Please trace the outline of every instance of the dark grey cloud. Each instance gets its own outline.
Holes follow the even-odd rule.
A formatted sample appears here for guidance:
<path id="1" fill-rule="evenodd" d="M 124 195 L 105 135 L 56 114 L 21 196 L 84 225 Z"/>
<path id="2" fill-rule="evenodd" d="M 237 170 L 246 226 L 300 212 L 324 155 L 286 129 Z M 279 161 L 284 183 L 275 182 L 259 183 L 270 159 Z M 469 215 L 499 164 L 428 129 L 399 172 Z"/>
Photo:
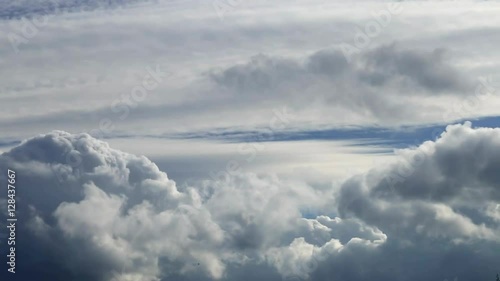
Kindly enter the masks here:
<path id="1" fill-rule="evenodd" d="M 498 129 L 486 128 L 472 129 L 469 122 L 464 125 L 449 126 L 436 142 L 426 142 L 416 149 L 412 150 L 401 150 L 399 160 L 380 171 L 375 171 L 364 178 L 355 178 L 345 184 L 341 191 L 339 202 L 341 211 L 363 214 L 367 210 L 366 216 L 383 217 L 373 213 L 377 200 L 385 201 L 406 202 L 424 210 L 431 210 L 431 212 L 450 212 L 450 215 L 457 215 L 457 219 L 463 219 L 462 223 L 469 223 L 467 216 L 460 217 L 460 209 L 472 205 L 487 201 L 495 202 L 500 200 L 499 177 L 497 172 L 500 167 L 500 156 L 497 149 L 500 144 L 500 133 Z M 439 209 L 443 206 L 431 204 L 454 204 L 455 209 Z M 487 217 L 483 217 L 482 223 L 487 222 Z M 476 212 L 483 213 L 485 209 L 480 209 Z M 394 203 L 393 208 L 399 208 Z M 360 204 L 365 201 L 369 204 Z"/>
<path id="2" fill-rule="evenodd" d="M 232 66 L 218 71 L 213 71 L 210 76 L 214 83 L 240 99 L 253 100 L 287 100 L 297 108 L 307 108 L 316 103 L 327 105 L 335 109 L 348 109 L 365 116 L 369 116 L 381 120 L 393 120 L 397 117 L 409 120 L 417 118 L 425 108 L 414 99 L 449 97 L 465 97 L 474 93 L 474 80 L 451 63 L 448 52 L 442 48 L 429 51 L 400 47 L 396 43 L 365 51 L 348 62 L 341 51 L 333 49 L 321 50 L 301 59 L 265 55 L 261 54 L 251 58 L 249 62 Z M 430 110 L 428 105 L 425 110 Z"/>
<path id="3" fill-rule="evenodd" d="M 382 246 L 380 255 L 388 258 L 388 263 L 394 263 L 400 270 L 402 262 L 411 260 L 410 254 L 415 258 L 413 267 L 406 269 L 409 280 L 439 278 L 453 279 L 453 276 L 464 276 L 459 278 L 491 278 L 496 269 L 491 257 L 497 259 L 500 246 L 500 232 L 498 216 L 500 212 L 500 189 L 498 173 L 492 172 L 500 169 L 497 152 L 500 145 L 500 130 L 487 128 L 471 129 L 470 124 L 450 126 L 436 142 L 426 142 L 416 149 L 402 151 L 398 160 L 393 164 L 373 170 L 365 175 L 353 178 L 344 183 L 336 199 L 339 212 L 344 217 L 353 217 L 380 228 L 389 238 L 389 242 Z M 374 280 L 398 280 L 392 275 Z M 398 254 L 398 261 L 393 258 L 396 250 Z M 437 269 L 432 265 L 443 266 Z M 356 280 L 356 278 L 347 278 L 346 280 Z"/>
<path id="4" fill-rule="evenodd" d="M 393 86 L 398 95 L 414 95 L 463 94 L 472 89 L 472 81 L 456 67 L 452 65 L 447 57 L 448 50 L 438 49 L 430 51 L 402 48 L 395 44 L 385 45 L 366 51 L 360 55 L 352 62 L 348 62 L 341 51 L 333 49 L 320 50 L 301 60 L 289 58 L 269 56 L 261 54 L 254 57 L 247 63 L 233 66 L 211 74 L 212 79 L 219 84 L 239 92 L 256 92 L 279 88 L 285 84 L 291 83 L 294 87 L 304 83 L 303 87 L 309 87 L 318 81 L 333 82 L 331 94 L 343 95 L 336 92 L 335 86 L 342 88 L 348 86 L 358 90 L 364 89 L 355 85 L 360 83 L 385 91 L 390 90 L 383 86 Z"/>
<path id="5" fill-rule="evenodd" d="M 292 81 L 303 75 L 301 65 L 295 61 L 283 58 L 275 58 L 267 56 L 262 53 L 251 58 L 249 62 L 245 64 L 233 66 L 219 73 L 217 72 L 211 73 L 211 78 L 218 84 L 244 92 L 258 92 L 262 90 L 275 88 L 284 81 Z"/>
<path id="6" fill-rule="evenodd" d="M 360 75 L 362 80 L 366 80 L 375 85 L 387 84 L 395 79 L 402 78 L 412 86 L 424 89 L 430 94 L 449 92 L 453 94 L 462 94 L 471 91 L 473 85 L 460 70 L 453 66 L 447 59 L 447 50 L 443 49 L 436 49 L 431 52 L 424 52 L 412 50 L 402 50 L 395 44 L 382 47 L 369 52 L 362 59 L 365 65 Z"/>
<path id="7" fill-rule="evenodd" d="M 188 193 L 179 193 L 172 181 L 145 157 L 128 156 L 110 148 L 105 143 L 96 141 L 87 135 L 70 135 L 61 131 L 35 138 L 24 143 L 1 156 L 0 165 L 3 169 L 9 168 L 17 171 L 19 188 L 17 193 L 20 222 L 19 240 L 34 241 L 19 246 L 21 252 L 30 253 L 25 256 L 26 269 L 19 274 L 21 279 L 31 275 L 46 280 L 62 275 L 58 280 L 106 280 L 128 278 L 143 270 L 141 280 L 149 280 L 159 274 L 154 259 L 140 253 L 145 244 L 134 250 L 134 244 L 141 240 L 152 243 L 171 228 L 181 232 L 175 234 L 171 233 L 172 243 L 163 244 L 165 251 L 169 251 L 175 256 L 159 255 L 164 258 L 174 260 L 177 255 L 186 257 L 185 264 L 190 260 L 201 264 L 199 268 L 205 268 L 205 262 L 187 257 L 178 237 L 194 242 L 201 238 L 196 232 L 203 236 L 207 235 L 217 240 L 218 230 L 202 230 L 205 226 L 212 228 L 210 220 L 206 221 L 203 215 L 195 221 L 186 224 L 181 222 L 196 211 L 189 202 L 184 209 L 181 205 L 193 199 Z M 42 264 L 49 261 L 58 265 L 58 270 L 44 269 Z M 165 225 L 153 222 L 161 212 Z M 208 259 L 209 267 L 217 265 L 215 260 Z M 147 229 L 137 232 L 137 228 L 143 224 Z M 201 256 L 207 250 L 200 249 Z"/>
<path id="8" fill-rule="evenodd" d="M 335 187 L 317 189 L 305 183 L 276 177 L 237 173 L 229 178 L 196 182 L 191 185 L 178 186 L 146 158 L 115 150 L 85 134 L 74 135 L 63 132 L 55 132 L 30 139 L 0 156 L 0 170 L 13 169 L 17 172 L 19 229 L 19 259 L 24 262 L 16 277 L 25 280 L 36 277 L 40 280 L 171 280 L 205 280 L 242 278 L 250 275 L 269 280 L 296 278 L 303 280 L 416 280 L 473 279 L 489 279 L 494 273 L 500 247 L 500 181 L 498 177 L 500 136 L 500 129 L 472 128 L 468 124 L 450 126 L 437 141 L 429 141 L 414 149 L 401 151 L 397 163 L 380 165 L 367 173 L 347 180 L 339 189 Z M 0 207 L 5 205 L 5 194 L 0 194 Z M 314 215 L 304 210 L 316 210 Z M 7 180 L 2 173 L 0 180 Z"/>
<path id="9" fill-rule="evenodd" d="M 295 203 L 277 208 L 273 205 L 274 199 L 286 202 L 298 202 L 298 196 L 289 196 L 290 189 L 276 181 L 243 176 L 233 182 L 215 182 L 193 188 L 189 187 L 178 187 L 147 158 L 135 156 L 112 149 L 105 143 L 92 138 L 85 134 L 73 135 L 63 132 L 54 132 L 29 139 L 0 157 L 0 169 L 14 169 L 17 174 L 18 219 L 25 223 L 18 225 L 18 239 L 26 242 L 18 246 L 25 270 L 20 269 L 16 277 L 25 280 L 36 276 L 40 280 L 123 280 L 129 278 L 136 280 L 152 280 L 175 277 L 221 279 L 227 267 L 246 263 L 247 258 L 258 259 L 260 249 L 266 249 L 266 245 L 276 243 L 284 232 L 270 235 L 269 229 L 276 225 L 285 228 L 300 215 Z M 6 200 L 4 193 L 0 198 L 0 205 L 4 207 Z M 275 212 L 276 216 L 268 217 L 264 214 Z M 54 268 L 43 268 L 50 263 Z M 240 203 L 249 198 L 245 206 Z M 6 180 L 3 174 L 0 179 Z"/>

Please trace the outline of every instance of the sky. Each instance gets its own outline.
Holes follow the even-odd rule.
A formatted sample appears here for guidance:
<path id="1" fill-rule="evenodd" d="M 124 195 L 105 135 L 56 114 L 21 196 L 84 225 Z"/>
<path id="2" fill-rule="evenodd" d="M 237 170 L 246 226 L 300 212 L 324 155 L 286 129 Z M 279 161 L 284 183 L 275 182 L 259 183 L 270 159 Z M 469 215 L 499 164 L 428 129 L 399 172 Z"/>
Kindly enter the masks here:
<path id="1" fill-rule="evenodd" d="M 0 230 L 0 251 L 4 264 L 0 274 L 8 280 L 89 280 L 106 281 L 235 280 L 340 281 L 493 280 L 500 271 L 500 90 L 500 1 L 441 1 L 213 0 L 39 0 L 0 1 L 0 182 L 6 187 L 10 169 L 16 173 L 16 273 L 8 272 L 8 229 Z M 8 221 L 8 186 L 0 194 L 1 222 Z"/>

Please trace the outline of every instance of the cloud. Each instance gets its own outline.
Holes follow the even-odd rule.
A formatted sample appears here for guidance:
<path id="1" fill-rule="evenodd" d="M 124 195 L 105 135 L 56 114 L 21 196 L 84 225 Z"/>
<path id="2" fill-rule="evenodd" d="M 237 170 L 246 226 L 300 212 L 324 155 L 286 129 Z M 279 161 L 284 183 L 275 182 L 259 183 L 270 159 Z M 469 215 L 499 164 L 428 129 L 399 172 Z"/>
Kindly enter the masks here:
<path id="1" fill-rule="evenodd" d="M 395 44 L 377 48 L 367 53 L 365 57 L 365 73 L 360 75 L 375 85 L 391 83 L 391 80 L 403 79 L 405 83 L 412 84 L 418 88 L 425 89 L 427 94 L 439 94 L 445 92 L 453 94 L 463 94 L 472 90 L 472 81 L 467 81 L 467 77 L 460 70 L 453 66 L 447 61 L 445 56 L 447 51 L 443 49 L 436 49 L 430 52 L 425 52 L 413 50 L 401 50 Z"/>
<path id="2" fill-rule="evenodd" d="M 318 200 L 310 188 L 300 190 L 301 186 L 289 186 L 275 178 L 259 178 L 255 176 L 236 177 L 229 182 L 210 182 L 194 188 L 188 187 L 179 188 L 147 158 L 136 156 L 111 149 L 108 145 L 85 134 L 73 135 L 58 131 L 27 140 L 0 157 L 0 167 L 14 169 L 19 179 L 17 196 L 20 221 L 25 221 L 18 230 L 19 240 L 33 241 L 19 246 L 20 255 L 24 257 L 29 269 L 19 274 L 22 278 L 38 276 L 43 279 L 65 280 L 154 280 L 176 276 L 203 277 L 213 279 L 223 278 L 227 266 L 247 263 L 249 259 L 258 259 L 268 246 L 276 244 L 295 220 L 300 218 L 299 205 Z M 58 270 L 43 270 L 44 264 L 55 264 Z M 282 229 L 272 236 L 270 230 L 275 227 Z M 278 200 L 283 203 L 278 209 L 275 204 Z"/>
<path id="3" fill-rule="evenodd" d="M 399 151 L 397 163 L 378 166 L 367 173 L 350 178 L 338 188 L 334 186 L 318 188 L 297 180 L 288 180 L 270 175 L 237 174 L 225 179 L 201 181 L 193 185 L 178 186 L 150 160 L 113 149 L 103 142 L 84 134 L 74 135 L 58 131 L 32 138 L 0 156 L 0 169 L 14 169 L 17 174 L 18 219 L 23 222 L 18 228 L 19 258 L 24 265 L 18 276 L 25 278 L 36 276 L 41 280 L 167 280 L 171 278 L 185 280 L 234 279 L 256 269 L 265 280 L 279 280 L 283 277 L 318 280 L 360 280 L 370 275 L 375 280 L 399 280 L 404 277 L 435 279 L 450 275 L 485 278 L 491 274 L 498 256 L 500 229 L 496 205 L 499 199 L 497 170 L 500 129 L 471 129 L 470 124 L 449 126 L 438 140 L 426 142 L 417 148 Z"/>
<path id="4" fill-rule="evenodd" d="M 475 91 L 464 91 L 477 76 L 495 76 L 497 59 L 492 38 L 498 38 L 497 2 L 492 1 L 452 5 L 430 1 L 403 3 L 404 12 L 394 17 L 351 64 L 347 64 L 336 49 L 344 43 L 353 44 L 357 26 L 374 20 L 372 15 L 387 8 L 386 3 L 375 1 L 354 7 L 341 2 L 326 3 L 310 1 L 242 3 L 224 15 L 224 21 L 220 20 L 212 4 L 195 1 L 161 1 L 157 2 L 107 1 L 111 6 L 78 12 L 80 6 L 89 7 L 102 1 L 62 1 L 78 7 L 71 13 L 51 14 L 47 22 L 35 16 L 24 21 L 9 17 L 7 7 L 2 23 L 2 63 L 13 67 L 0 70 L 2 90 L 0 98 L 4 107 L 0 128 L 4 135 L 15 138 L 31 137 L 26 132 L 43 133 L 56 128 L 72 132 L 88 131 L 97 127 L 102 118 L 117 119 L 118 114 L 110 109 L 114 101 L 129 93 L 140 81 L 131 77 L 144 77 L 144 67 L 159 65 L 175 73 L 175 78 L 163 83 L 139 106 L 132 108 L 127 122 L 115 122 L 117 133 L 135 134 L 140 127 L 141 134 L 162 133 L 166 127 L 186 132 L 243 126 L 253 129 L 268 122 L 267 115 L 277 107 L 288 106 L 298 120 L 290 125 L 306 127 L 382 124 L 386 125 L 417 124 L 460 119 L 441 116 L 456 102 L 461 103 Z M 472 109 L 459 111 L 466 118 L 495 115 L 499 100 L 491 95 Z M 35 10 L 45 14 L 45 1 L 35 4 L 24 1 L 3 1 L 4 6 L 14 5 L 13 14 L 26 15 Z M 13 35 L 20 36 L 19 45 L 9 40 Z M 216 73 L 219 83 L 206 73 Z M 399 42 L 394 48 L 390 45 L 396 38 Z"/>
<path id="5" fill-rule="evenodd" d="M 442 112 L 458 111 L 457 119 L 498 114 L 499 99 L 491 95 L 474 101 L 474 77 L 497 75 L 498 3 L 489 0 L 478 3 L 441 3 L 430 1 L 403 3 L 404 12 L 391 20 L 360 54 L 347 62 L 337 47 L 355 40 L 357 27 L 372 20 L 387 4 L 377 1 L 355 6 L 338 1 L 260 1 L 231 6 L 222 22 L 211 1 L 104 1 L 84 0 L 35 2 L 25 0 L 0 2 L 2 34 L 1 63 L 10 66 L 0 70 L 2 82 L 0 130 L 6 138 L 1 145 L 0 170 L 14 169 L 18 172 L 19 280 L 281 280 L 285 278 L 350 281 L 367 280 L 489 280 L 495 273 L 499 256 L 498 130 L 474 129 L 464 126 L 449 127 L 439 139 L 398 153 L 396 163 L 375 165 L 374 169 L 344 181 L 336 177 L 345 174 L 340 167 L 366 165 L 371 158 L 351 155 L 327 141 L 265 143 L 270 152 L 252 163 L 271 175 L 240 174 L 182 185 L 171 180 L 172 171 L 184 173 L 187 177 L 224 167 L 234 157 L 237 146 L 160 138 L 176 135 L 200 135 L 220 129 L 224 133 L 238 131 L 232 140 L 245 141 L 245 131 L 260 137 L 276 110 L 287 106 L 292 122 L 280 136 L 288 141 L 286 132 L 318 131 L 341 126 L 402 125 L 450 121 Z M 110 106 L 133 89 L 144 75 L 144 67 L 157 65 L 175 72 L 176 77 L 163 84 L 142 103 L 131 108 L 126 123 Z M 95 130 L 103 118 L 111 118 L 117 127 L 112 136 L 128 136 L 127 140 L 113 139 L 109 141 L 152 156 L 171 167 L 168 175 L 147 158 L 119 151 L 87 135 L 56 132 L 40 135 L 18 144 L 16 140 L 57 127 L 72 132 Z M 0 193 L 0 210 L 6 210 L 5 193 Z M 332 170 L 327 177 L 316 172 Z"/>
<path id="6" fill-rule="evenodd" d="M 446 131 L 435 141 L 427 141 L 417 148 L 400 150 L 398 159 L 395 163 L 377 168 L 361 176 L 352 178 L 343 184 L 336 197 L 338 209 L 342 217 L 359 219 L 370 225 L 376 225 L 393 241 L 385 245 L 387 251 L 393 251 L 392 247 L 408 247 L 407 252 L 414 251 L 416 246 L 428 250 L 438 241 L 448 241 L 452 248 L 428 258 L 439 264 L 446 264 L 446 270 L 450 270 L 451 263 L 456 268 L 460 267 L 471 251 L 476 251 L 484 266 L 493 270 L 493 266 L 487 256 L 493 254 L 483 247 L 491 247 L 497 251 L 500 239 L 500 230 L 499 225 L 491 211 L 499 199 L 499 191 L 498 178 L 491 172 L 499 169 L 497 150 L 500 145 L 500 130 L 486 128 L 472 129 L 470 123 L 448 126 Z M 468 265 L 468 270 L 454 269 L 467 276 L 482 275 L 481 270 L 478 264 Z M 428 268 L 427 262 L 420 261 L 416 266 Z M 427 255 L 419 250 L 415 255 Z M 451 252 L 457 258 L 450 258 Z"/>
<path id="7" fill-rule="evenodd" d="M 464 94 L 471 90 L 473 85 L 472 81 L 467 81 L 466 75 L 448 62 L 445 58 L 446 50 L 438 49 L 429 52 L 416 49 L 404 49 L 395 44 L 384 45 L 368 51 L 357 57 L 356 61 L 348 63 L 343 53 L 339 50 L 331 49 L 321 50 L 314 53 L 302 60 L 268 56 L 261 54 L 254 57 L 247 63 L 233 66 L 218 72 L 214 72 L 210 75 L 216 83 L 233 89 L 237 92 L 260 92 L 277 88 L 281 86 L 299 81 L 299 84 L 306 84 L 302 87 L 310 87 L 319 80 L 332 83 L 332 90 L 328 94 L 340 96 L 348 93 L 336 93 L 336 86 L 343 87 L 358 88 L 357 84 L 361 83 L 375 88 L 384 89 L 383 85 L 394 85 L 398 95 L 437 95 L 445 93 L 452 94 Z M 347 80 L 348 85 L 341 85 Z"/>
<path id="8" fill-rule="evenodd" d="M 213 71 L 210 76 L 214 82 L 240 98 L 251 100 L 264 98 L 268 100 L 283 99 L 292 101 L 296 108 L 302 109 L 313 106 L 316 102 L 323 102 L 334 108 L 349 109 L 360 115 L 371 116 L 379 120 L 393 120 L 395 115 L 408 120 L 419 118 L 423 98 L 437 99 L 441 97 L 463 97 L 474 93 L 474 82 L 455 66 L 446 58 L 447 51 L 442 49 L 426 51 L 401 47 L 395 44 L 383 45 L 356 56 L 353 61 L 348 62 L 340 50 L 332 49 L 320 50 L 302 59 L 287 58 L 260 54 L 251 58 L 249 62 L 232 66 L 219 71 Z M 426 111 L 433 111 L 428 105 Z"/>
<path id="9" fill-rule="evenodd" d="M 177 270 L 189 271 L 188 265 L 198 263 L 209 276 L 220 277 L 225 266 L 208 249 L 222 242 L 222 230 L 210 220 L 210 214 L 205 210 L 198 208 L 200 204 L 198 195 L 189 191 L 179 192 L 172 181 L 145 157 L 138 157 L 111 149 L 104 143 L 96 140 L 87 135 L 72 135 L 62 132 L 53 132 L 30 140 L 2 155 L 1 168 L 8 166 L 15 170 L 19 176 L 18 186 L 30 187 L 18 190 L 19 205 L 20 219 L 25 222 L 26 239 L 37 241 L 23 250 L 32 252 L 35 257 L 45 256 L 60 266 L 61 272 L 68 271 L 74 280 L 89 278 L 96 280 L 153 280 L 159 275 L 158 258 L 181 262 L 185 266 Z M 202 245 L 209 240 L 211 245 Z M 38 273 L 30 270 L 30 274 Z"/>
<path id="10" fill-rule="evenodd" d="M 421 235 L 451 237 L 458 239 L 482 239 L 499 240 L 498 229 L 490 222 L 492 218 L 484 208 L 474 208 L 478 205 L 492 204 L 500 199 L 500 191 L 498 187 L 499 178 L 496 172 L 500 167 L 497 149 L 500 144 L 500 130 L 488 128 L 472 129 L 470 123 L 449 126 L 436 142 L 428 141 L 417 148 L 399 151 L 399 160 L 379 171 L 374 170 L 362 178 L 354 178 L 344 184 L 340 191 L 338 199 L 339 209 L 341 213 L 354 215 L 368 222 L 372 221 L 378 225 L 385 222 L 384 217 L 391 217 L 391 227 L 397 226 L 397 231 L 402 231 L 401 226 L 394 221 L 409 222 L 406 231 L 416 231 Z"/>

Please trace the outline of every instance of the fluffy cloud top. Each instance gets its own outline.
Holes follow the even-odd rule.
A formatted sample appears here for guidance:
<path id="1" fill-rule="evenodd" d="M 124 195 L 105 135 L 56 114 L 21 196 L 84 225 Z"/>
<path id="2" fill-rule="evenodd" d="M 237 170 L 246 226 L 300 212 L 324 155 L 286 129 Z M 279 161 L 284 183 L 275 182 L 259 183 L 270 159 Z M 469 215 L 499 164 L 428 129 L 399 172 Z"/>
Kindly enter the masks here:
<path id="1" fill-rule="evenodd" d="M 24 264 L 18 276 L 43 280 L 176 280 L 235 279 L 248 275 L 269 280 L 288 278 L 320 280 L 412 280 L 419 278 L 430 280 L 456 276 L 486 278 L 494 271 L 500 247 L 500 227 L 498 201 L 500 197 L 499 161 L 500 129 L 472 129 L 469 124 L 448 127 L 438 140 L 426 142 L 418 148 L 400 151 L 397 163 L 375 168 L 366 174 L 351 178 L 339 187 L 319 188 L 297 181 L 287 181 L 278 177 L 240 174 L 225 180 L 200 182 L 195 186 L 178 186 L 146 158 L 118 151 L 85 134 L 74 135 L 59 131 L 29 139 L 0 157 L 0 169 L 10 168 L 17 172 L 19 228 L 19 258 Z M 6 205 L 3 193 L 1 205 Z"/>
<path id="2" fill-rule="evenodd" d="M 177 274 L 186 275 L 199 275 L 217 279 L 223 276 L 227 263 L 244 263 L 249 257 L 258 258 L 260 252 L 251 252 L 277 242 L 283 233 L 279 231 L 274 238 L 266 231 L 277 225 L 285 229 L 299 214 L 295 203 L 275 207 L 270 200 L 293 191 L 276 180 L 268 181 L 256 178 L 241 178 L 239 183 L 218 183 L 198 189 L 187 187 L 181 190 L 148 159 L 113 150 L 105 143 L 94 139 L 87 135 L 73 135 L 62 132 L 56 132 L 31 139 L 1 156 L 1 168 L 9 167 L 17 172 L 19 188 L 18 192 L 20 221 L 25 221 L 20 230 L 19 240 L 33 242 L 19 246 L 22 252 L 28 252 L 26 259 L 29 269 L 20 274 L 39 275 L 58 280 L 60 274 L 73 280 L 152 280 Z M 42 271 L 38 266 L 50 260 L 58 265 L 58 271 Z M 276 214 L 270 217 L 266 216 L 265 212 Z M 284 202 L 292 200 L 283 195 Z M 288 219 L 277 214 L 287 214 Z M 267 212 L 261 204 L 267 205 Z"/>

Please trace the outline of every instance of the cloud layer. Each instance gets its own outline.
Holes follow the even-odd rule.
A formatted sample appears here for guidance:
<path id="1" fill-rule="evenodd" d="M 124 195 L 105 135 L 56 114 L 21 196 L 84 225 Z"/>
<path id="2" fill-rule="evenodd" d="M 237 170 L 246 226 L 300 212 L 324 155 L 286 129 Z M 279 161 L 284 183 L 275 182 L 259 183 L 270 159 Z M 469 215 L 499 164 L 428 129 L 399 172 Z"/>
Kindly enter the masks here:
<path id="1" fill-rule="evenodd" d="M 231 178 L 203 181 L 191 186 L 178 186 L 150 160 L 113 149 L 103 142 L 84 134 L 74 135 L 59 131 L 31 138 L 0 157 L 0 169 L 10 168 L 17 172 L 19 220 L 23 222 L 18 230 L 19 258 L 24 263 L 18 278 L 35 278 L 46 280 L 231 280 L 249 276 L 271 280 L 286 278 L 321 280 L 361 280 L 369 277 L 373 280 L 429 280 L 490 278 L 494 272 L 500 247 L 500 222 L 499 218 L 500 180 L 497 172 L 500 168 L 500 129 L 473 128 L 466 124 L 450 126 L 436 141 L 427 141 L 417 148 L 399 151 L 397 162 L 377 167 L 364 174 L 351 178 L 339 186 L 317 186 L 276 176 L 235 173 Z"/>
<path id="2" fill-rule="evenodd" d="M 17 170 L 18 258 L 17 280 L 92 280 L 111 281 L 134 280 L 330 280 L 337 281 L 492 280 L 499 269 L 500 227 L 500 129 L 472 128 L 470 124 L 448 126 L 443 134 L 418 146 L 393 153 L 376 146 L 392 138 L 398 148 L 414 142 L 419 131 L 418 140 L 428 139 L 432 128 L 443 128 L 452 121 L 489 116 L 486 126 L 498 127 L 498 50 L 500 4 L 495 1 L 397 1 L 401 12 L 389 14 L 380 30 L 370 35 L 367 44 L 346 57 L 345 44 L 359 47 L 360 34 L 387 14 L 386 1 L 365 1 L 361 4 L 342 1 L 307 0 L 289 1 L 247 1 L 39 0 L 0 1 L 0 85 L 0 132 L 0 170 Z M 151 87 L 151 72 L 172 74 Z M 5 221 L 6 193 L 0 193 L 0 218 Z M 109 143 L 76 132 L 90 132 L 94 137 L 105 138 Z M 360 137 L 371 146 L 356 146 Z M 141 88 L 148 88 L 147 95 L 136 96 Z M 390 157 L 394 162 L 376 162 Z M 7 181 L 2 171 L 0 182 Z"/>
<path id="3" fill-rule="evenodd" d="M 455 5 L 438 1 L 401 2 L 402 13 L 392 16 L 389 23 L 347 63 L 341 51 L 343 44 L 353 45 L 360 27 L 375 21 L 373 14 L 380 14 L 387 10 L 387 3 L 371 0 L 355 6 L 339 1 L 260 1 L 249 3 L 234 3 L 221 19 L 211 1 L 108 1 L 101 7 L 102 1 L 57 1 L 68 8 L 61 7 L 61 13 L 53 13 L 45 4 L 51 0 L 34 3 L 24 1 L 3 1 L 0 26 L 5 32 L 0 35 L 2 65 L 9 66 L 0 69 L 1 88 L 0 101 L 4 106 L 0 122 L 0 129 L 7 138 L 21 139 L 56 128 L 75 133 L 95 129 L 103 118 L 114 119 L 117 134 L 159 134 L 173 131 L 191 132 L 197 130 L 243 127 L 254 129 L 267 123 L 273 109 L 288 106 L 296 119 L 290 125 L 295 127 L 350 126 L 373 124 L 388 126 L 443 122 L 474 117 L 496 115 L 500 100 L 495 94 L 475 102 L 473 108 L 460 109 L 475 93 L 479 76 L 498 76 L 498 59 L 494 43 L 499 34 L 497 13 L 500 7 L 496 1 L 465 2 Z M 174 78 L 165 80 L 140 103 L 130 106 L 130 113 L 125 123 L 114 110 L 124 95 L 128 95 L 146 74 L 145 68 L 157 66 L 174 74 Z M 459 111 L 460 115 L 442 116 L 447 111 Z M 22 21 L 19 16 L 29 16 Z M 21 41 L 12 42 L 14 37 Z"/>
<path id="4" fill-rule="evenodd" d="M 299 112 L 312 108 L 323 110 L 327 107 L 333 111 L 341 111 L 356 118 L 372 118 L 386 124 L 393 122 L 395 117 L 406 122 L 422 119 L 421 112 L 425 108 L 425 114 L 432 114 L 446 107 L 438 97 L 465 98 L 474 94 L 476 82 L 469 78 L 446 58 L 447 51 L 442 49 L 424 50 L 402 48 L 395 43 L 390 45 L 384 45 L 361 53 L 347 61 L 347 55 L 338 49 L 327 49 L 318 51 L 300 60 L 295 59 L 262 55 L 255 56 L 247 63 L 234 66 L 218 72 L 212 72 L 211 77 L 217 84 L 229 90 L 233 96 L 246 100 L 263 100 L 279 102 L 287 101 Z M 435 108 L 423 103 L 425 99 L 437 102 Z"/>

